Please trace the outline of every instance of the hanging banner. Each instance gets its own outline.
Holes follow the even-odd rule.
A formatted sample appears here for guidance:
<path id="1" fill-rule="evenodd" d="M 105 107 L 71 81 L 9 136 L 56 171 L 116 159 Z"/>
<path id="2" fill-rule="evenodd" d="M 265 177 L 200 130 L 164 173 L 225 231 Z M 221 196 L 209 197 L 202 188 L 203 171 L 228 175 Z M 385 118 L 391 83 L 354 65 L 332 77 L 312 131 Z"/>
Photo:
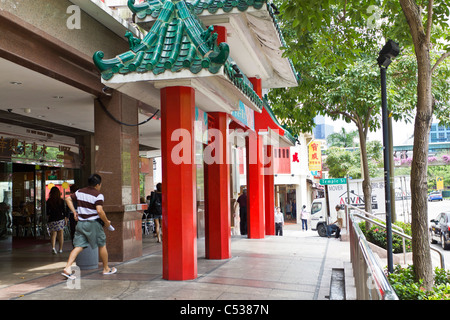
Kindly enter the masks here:
<path id="1" fill-rule="evenodd" d="M 309 171 L 321 171 L 322 169 L 322 161 L 321 154 L 320 141 L 312 141 L 309 145 L 308 153 L 309 155 Z"/>
<path id="2" fill-rule="evenodd" d="M 436 189 L 439 190 L 443 190 L 444 188 L 444 182 L 443 177 L 436 177 Z"/>

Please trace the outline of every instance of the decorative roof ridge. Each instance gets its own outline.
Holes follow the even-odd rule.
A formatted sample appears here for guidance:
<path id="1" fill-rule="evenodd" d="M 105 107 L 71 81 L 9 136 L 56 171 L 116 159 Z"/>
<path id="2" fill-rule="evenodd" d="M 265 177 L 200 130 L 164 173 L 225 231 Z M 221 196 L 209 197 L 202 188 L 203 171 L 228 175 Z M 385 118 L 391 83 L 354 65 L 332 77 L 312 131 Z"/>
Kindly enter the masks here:
<path id="1" fill-rule="evenodd" d="M 252 84 L 230 57 L 228 44 L 223 42 L 217 45 L 217 34 L 212 26 L 206 28 L 188 6 L 184 0 L 165 0 L 155 22 L 143 39 L 135 38 L 129 31 L 125 34 L 129 44 L 130 50 L 111 59 L 103 59 L 105 54 L 101 51 L 95 52 L 93 56 L 94 63 L 101 72 L 103 80 L 110 80 L 116 73 L 127 74 L 132 72 L 145 73 L 150 71 L 157 75 L 169 70 L 173 72 L 177 72 L 187 68 L 194 74 L 198 74 L 203 68 L 216 75 L 223 66 L 223 73 L 237 89 L 241 91 L 255 106 L 262 110 L 263 101 L 254 90 Z M 159 0 L 151 0 L 156 3 L 160 3 Z"/>
<path id="2" fill-rule="evenodd" d="M 252 7 L 259 10 L 268 0 L 186 0 L 186 4 L 192 11 L 195 15 L 202 14 L 205 10 L 214 15 L 219 9 L 226 13 L 230 12 L 235 8 L 242 12 L 246 11 L 248 8 Z M 143 3 L 135 4 L 135 0 L 128 0 L 128 6 L 130 9 L 138 18 L 143 19 L 148 16 L 156 18 L 165 0 L 147 0 Z"/>
<path id="3" fill-rule="evenodd" d="M 189 9 L 184 1 L 173 0 L 164 2 L 157 19 L 149 31 L 142 40 L 134 37 L 129 32 L 125 35 L 128 39 L 130 50 L 111 59 L 103 60 L 105 54 L 101 51 L 95 52 L 93 58 L 95 64 L 101 72 L 104 79 L 109 80 L 117 73 L 141 72 L 152 71 L 156 74 L 161 73 L 170 68 L 175 72 L 188 67 L 193 73 L 197 73 L 203 68 L 207 68 L 212 73 L 217 73 L 220 68 L 227 60 L 229 53 L 229 46 L 225 43 L 217 44 L 217 34 L 213 32 L 212 26 L 205 30 L 203 25 Z M 168 52 L 168 45 L 170 50 L 170 56 L 166 56 Z M 166 44 L 166 37 L 170 43 Z M 177 61 L 178 65 L 173 69 Z"/>
<path id="4" fill-rule="evenodd" d="M 263 105 L 263 100 L 259 96 L 254 90 L 253 86 L 249 79 L 243 74 L 235 62 L 234 62 L 230 56 L 225 63 L 224 68 L 224 73 L 233 84 L 250 99 L 251 102 L 255 105 L 262 111 Z"/>
<path id="5" fill-rule="evenodd" d="M 284 137 L 286 138 L 295 145 L 295 143 L 297 139 L 297 137 L 293 136 L 289 129 L 285 126 L 281 125 L 272 110 L 267 99 L 267 96 L 265 95 L 262 100 L 263 102 L 263 107 L 268 113 L 274 122 L 275 123 L 281 128 L 283 129 L 284 133 Z"/>

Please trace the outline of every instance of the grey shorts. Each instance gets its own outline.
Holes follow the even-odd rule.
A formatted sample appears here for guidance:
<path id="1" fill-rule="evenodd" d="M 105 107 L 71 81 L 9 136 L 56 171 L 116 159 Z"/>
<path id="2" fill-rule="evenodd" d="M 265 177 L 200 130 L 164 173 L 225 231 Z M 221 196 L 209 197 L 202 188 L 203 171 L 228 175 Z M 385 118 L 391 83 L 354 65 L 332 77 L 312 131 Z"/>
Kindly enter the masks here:
<path id="1" fill-rule="evenodd" d="M 76 227 L 73 243 L 74 247 L 81 247 L 85 248 L 89 246 L 94 249 L 98 247 L 102 247 L 106 245 L 106 236 L 104 232 L 103 227 L 99 222 L 94 220 L 92 221 L 78 221 Z"/>

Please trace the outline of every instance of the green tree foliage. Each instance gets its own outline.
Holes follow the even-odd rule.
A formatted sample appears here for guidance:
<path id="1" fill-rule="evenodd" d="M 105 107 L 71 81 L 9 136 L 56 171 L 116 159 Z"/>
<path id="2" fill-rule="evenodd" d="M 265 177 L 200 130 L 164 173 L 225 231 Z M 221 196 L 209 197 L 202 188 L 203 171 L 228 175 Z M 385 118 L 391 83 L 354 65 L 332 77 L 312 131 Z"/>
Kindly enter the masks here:
<path id="1" fill-rule="evenodd" d="M 359 148 L 350 148 L 330 147 L 326 152 L 325 168 L 328 170 L 330 176 L 334 178 L 344 178 L 348 175 L 354 179 L 361 179 L 362 176 L 361 171 L 361 160 Z M 380 141 L 368 141 L 367 148 L 369 172 L 371 178 L 379 177 L 383 177 L 383 165 L 382 146 Z"/>
<path id="2" fill-rule="evenodd" d="M 448 121 L 448 99 L 444 99 L 448 89 L 442 96 L 436 88 L 436 76 L 444 61 L 450 54 L 450 38 L 448 21 L 450 14 L 450 0 L 429 1 L 407 0 L 390 1 L 372 0 L 286 0 L 281 2 L 282 24 L 289 27 L 287 46 L 287 53 L 301 74 L 303 80 L 299 87 L 310 88 L 295 95 L 296 88 L 292 88 L 271 98 L 275 104 L 282 102 L 291 116 L 285 124 L 292 126 L 296 119 L 301 119 L 303 132 L 314 126 L 311 115 L 324 113 L 337 117 L 342 115 L 319 107 L 329 108 L 331 102 L 342 101 L 350 97 L 348 89 L 360 87 L 359 99 L 368 102 L 374 98 L 366 82 L 356 78 L 353 85 L 343 82 L 346 75 L 351 76 L 351 70 L 363 61 L 367 63 L 373 62 L 373 68 L 360 68 L 361 72 L 372 73 L 372 78 L 365 80 L 376 82 L 377 67 L 375 62 L 380 49 L 388 38 L 398 41 L 403 52 L 414 53 L 416 65 L 416 88 L 415 95 L 405 95 L 397 90 L 412 86 L 412 82 L 407 80 L 404 87 L 396 87 L 388 92 L 389 96 L 395 95 L 398 102 L 415 100 L 414 112 L 407 112 L 409 103 L 404 103 L 405 112 L 393 112 L 400 117 L 410 114 L 414 116 L 415 137 L 413 154 L 412 174 L 416 179 L 411 179 L 413 226 L 413 252 L 416 276 L 423 279 L 427 290 L 431 287 L 432 280 L 431 261 L 426 227 L 427 223 L 427 184 L 428 134 L 433 114 L 441 117 L 443 121 Z M 373 112 L 378 113 L 374 100 L 373 105 L 366 103 L 365 108 L 359 116 L 371 131 L 379 127 L 379 120 L 368 115 Z M 317 92 L 328 93 L 329 100 L 317 98 Z M 342 81 L 337 88 L 332 85 L 334 77 Z M 281 119 L 287 114 L 279 110 Z M 353 104 L 348 103 L 349 108 L 356 108 Z M 397 104 L 387 103 L 392 108 Z M 361 128 L 358 128 L 362 142 Z M 349 118 L 343 117 L 347 121 L 354 121 Z"/>
<path id="3" fill-rule="evenodd" d="M 340 147 L 344 148 L 351 147 L 355 146 L 355 139 L 358 135 L 358 132 L 356 131 L 347 132 L 345 128 L 343 126 L 340 131 L 336 133 L 330 134 L 327 138 L 327 142 L 329 146 Z"/>

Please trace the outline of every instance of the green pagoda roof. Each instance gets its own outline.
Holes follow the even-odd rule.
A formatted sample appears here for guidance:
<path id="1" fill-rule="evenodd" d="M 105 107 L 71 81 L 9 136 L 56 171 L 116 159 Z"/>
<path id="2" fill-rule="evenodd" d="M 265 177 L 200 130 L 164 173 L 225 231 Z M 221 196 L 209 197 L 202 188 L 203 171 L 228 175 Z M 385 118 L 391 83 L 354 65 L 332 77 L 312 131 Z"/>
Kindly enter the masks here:
<path id="1" fill-rule="evenodd" d="M 201 14 L 206 11 L 212 14 L 216 13 L 220 10 L 226 13 L 230 12 L 236 8 L 241 12 L 246 11 L 250 6 L 256 9 L 260 9 L 265 4 L 267 0 L 187 0 L 186 2 L 188 7 L 197 15 Z M 163 5 L 164 1 L 154 0 L 147 0 L 139 4 L 135 4 L 135 0 L 128 0 L 128 6 L 132 12 L 136 14 L 138 18 L 142 19 L 148 16 L 155 18 L 157 17 Z"/>
<path id="2" fill-rule="evenodd" d="M 206 68 L 212 73 L 217 73 L 227 60 L 229 53 L 229 49 L 226 43 L 216 44 L 217 34 L 213 33 L 213 26 L 206 29 L 202 26 L 200 21 L 192 14 L 186 5 L 185 1 L 166 1 L 160 11 L 156 21 L 145 37 L 141 40 L 136 38 L 128 31 L 125 35 L 128 39 L 130 50 L 111 59 L 103 60 L 104 54 L 99 50 L 93 55 L 94 62 L 101 72 L 103 79 L 108 80 L 118 73 L 125 74 L 136 71 L 142 73 L 150 71 L 156 75 L 168 70 L 176 72 L 182 69 L 188 69 L 195 74 Z"/>
<path id="3" fill-rule="evenodd" d="M 166 0 L 163 4 L 155 0 L 155 7 L 158 7 L 156 21 L 143 39 L 135 38 L 129 31 L 125 35 L 128 39 L 130 50 L 111 59 L 104 59 L 103 51 L 97 51 L 93 57 L 94 63 L 100 71 L 103 79 L 107 81 L 113 78 L 115 74 L 127 75 L 133 73 L 151 73 L 158 75 L 168 71 L 175 73 L 188 69 L 194 75 L 205 69 L 212 74 L 217 74 L 223 67 L 223 74 L 238 88 L 261 110 L 263 102 L 253 89 L 252 85 L 229 56 L 229 46 L 225 43 L 217 44 L 217 36 L 212 25 L 207 29 L 192 11 L 186 0 Z"/>

